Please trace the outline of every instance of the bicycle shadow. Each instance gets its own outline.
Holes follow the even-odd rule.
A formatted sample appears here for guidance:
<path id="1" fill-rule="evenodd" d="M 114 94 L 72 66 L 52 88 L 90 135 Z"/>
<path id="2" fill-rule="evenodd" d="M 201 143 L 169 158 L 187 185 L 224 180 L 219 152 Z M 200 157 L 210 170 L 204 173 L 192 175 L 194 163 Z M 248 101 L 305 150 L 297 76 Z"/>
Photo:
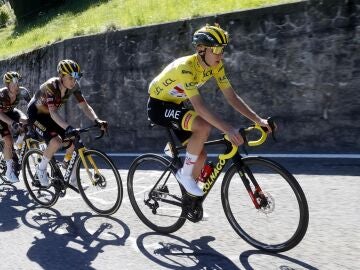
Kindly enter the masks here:
<path id="1" fill-rule="evenodd" d="M 263 256 L 268 256 L 273 257 L 277 260 L 280 260 L 276 263 L 280 266 L 277 268 L 272 267 L 276 265 L 271 266 L 271 269 L 288 270 L 303 269 L 314 270 L 318 270 L 318 268 L 312 266 L 304 262 L 285 255 L 283 254 L 275 253 L 271 253 L 263 251 L 257 250 L 250 250 L 242 252 L 239 257 L 240 261 L 240 262 L 245 269 L 250 270 L 260 269 L 261 268 L 252 267 L 249 261 L 249 257 L 258 255 Z"/>
<path id="2" fill-rule="evenodd" d="M 96 216 L 89 212 L 76 213 L 70 216 L 62 216 L 57 210 L 50 208 L 35 208 L 23 216 L 23 223 L 29 227 L 38 230 L 39 233 L 35 236 L 31 246 L 27 253 L 29 260 L 35 262 L 44 269 L 94 269 L 91 265 L 98 255 L 103 252 L 105 246 L 124 246 L 126 241 L 130 234 L 130 229 L 124 222 L 112 217 Z"/>
<path id="3" fill-rule="evenodd" d="M 172 235 L 165 235 L 154 232 L 149 232 L 141 235 L 137 238 L 137 245 L 140 251 L 148 258 L 162 267 L 173 269 L 214 269 L 212 270 L 224 269 L 228 270 L 235 269 L 239 269 L 231 260 L 211 247 L 209 243 L 215 240 L 215 238 L 211 236 L 203 236 L 190 242 L 180 237 Z"/>
<path id="4" fill-rule="evenodd" d="M 30 206 L 34 204 L 30 200 L 26 195 L 24 190 L 19 190 L 13 185 L 4 182 L 0 184 L 0 204 L 1 208 L 0 209 L 0 232 L 5 232 L 14 230 L 20 227 L 20 222 L 19 224 L 18 218 L 22 216 L 24 210 L 28 207 L 32 207 Z"/>

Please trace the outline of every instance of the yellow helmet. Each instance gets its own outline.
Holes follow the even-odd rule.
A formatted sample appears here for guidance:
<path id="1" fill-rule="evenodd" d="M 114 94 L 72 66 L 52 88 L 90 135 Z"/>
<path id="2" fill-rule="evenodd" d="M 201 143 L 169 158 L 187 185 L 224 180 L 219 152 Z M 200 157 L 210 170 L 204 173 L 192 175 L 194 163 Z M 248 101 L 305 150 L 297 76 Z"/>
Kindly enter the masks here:
<path id="1" fill-rule="evenodd" d="M 80 66 L 74 61 L 72 60 L 66 59 L 60 61 L 57 66 L 57 72 L 62 75 L 69 75 L 76 79 L 80 79 L 82 76 L 82 74 L 80 70 Z"/>
<path id="2" fill-rule="evenodd" d="M 193 36 L 193 41 L 192 43 L 196 46 L 201 44 L 206 46 L 209 47 L 226 46 L 228 43 L 229 37 L 228 33 L 221 28 L 219 24 L 216 23 L 213 27 L 208 24 L 205 26 L 196 31 Z"/>
<path id="3" fill-rule="evenodd" d="M 4 74 L 3 79 L 4 84 L 12 82 L 12 81 L 15 82 L 14 80 L 14 78 L 17 82 L 21 80 L 21 77 L 19 73 L 14 71 L 9 71 Z"/>

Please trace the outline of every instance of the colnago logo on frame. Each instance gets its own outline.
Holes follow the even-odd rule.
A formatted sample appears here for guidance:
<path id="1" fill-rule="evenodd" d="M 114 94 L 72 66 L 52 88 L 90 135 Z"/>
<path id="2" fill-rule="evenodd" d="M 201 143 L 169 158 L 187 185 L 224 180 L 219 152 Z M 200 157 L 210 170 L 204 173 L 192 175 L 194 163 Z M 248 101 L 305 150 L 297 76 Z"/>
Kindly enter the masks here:
<path id="1" fill-rule="evenodd" d="M 203 188 L 204 192 L 208 192 L 211 187 L 214 183 L 226 163 L 226 159 L 219 159 L 218 163 L 216 165 L 213 170 L 213 171 L 210 176 L 207 180 Z"/>

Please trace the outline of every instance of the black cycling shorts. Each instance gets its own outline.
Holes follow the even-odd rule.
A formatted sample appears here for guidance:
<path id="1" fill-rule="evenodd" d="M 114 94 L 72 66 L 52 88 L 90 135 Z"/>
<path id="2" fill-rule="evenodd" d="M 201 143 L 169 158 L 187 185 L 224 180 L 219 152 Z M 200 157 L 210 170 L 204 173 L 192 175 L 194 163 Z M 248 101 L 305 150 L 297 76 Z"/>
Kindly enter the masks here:
<path id="1" fill-rule="evenodd" d="M 173 129 L 174 133 L 181 142 L 185 144 L 192 134 L 191 129 L 191 125 L 197 114 L 194 111 L 184 107 L 182 104 L 178 104 L 170 102 L 161 101 L 150 97 L 148 101 L 147 107 L 147 111 L 149 119 L 155 124 Z"/>
<path id="2" fill-rule="evenodd" d="M 19 111 L 15 108 L 14 109 L 14 110 L 8 112 L 4 112 L 4 114 L 8 116 L 11 119 L 16 122 L 19 122 L 21 117 L 21 115 Z M 8 124 L 5 122 L 0 120 L 0 134 L 3 138 L 4 137 L 11 134 L 9 128 Z"/>
<path id="3" fill-rule="evenodd" d="M 35 102 L 31 104 L 30 105 L 27 111 L 29 119 L 29 124 L 33 126 L 36 133 L 48 143 L 54 137 L 58 136 L 59 135 L 63 140 L 65 136 L 65 130 L 61 127 L 51 118 L 50 114 L 42 113 L 38 112 Z"/>

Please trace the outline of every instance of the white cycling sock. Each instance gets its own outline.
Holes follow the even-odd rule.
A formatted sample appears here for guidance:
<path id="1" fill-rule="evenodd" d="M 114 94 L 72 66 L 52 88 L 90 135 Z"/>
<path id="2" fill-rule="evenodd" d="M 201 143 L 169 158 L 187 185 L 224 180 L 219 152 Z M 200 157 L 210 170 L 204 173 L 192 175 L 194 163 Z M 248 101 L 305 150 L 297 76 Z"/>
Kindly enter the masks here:
<path id="1" fill-rule="evenodd" d="M 193 169 L 196 162 L 198 158 L 198 155 L 194 155 L 187 152 L 186 153 L 186 154 L 183 166 L 181 172 L 183 175 L 192 176 Z"/>
<path id="2" fill-rule="evenodd" d="M 44 156 L 43 156 L 41 161 L 39 165 L 39 169 L 41 170 L 45 170 L 47 167 L 47 165 L 49 161 L 49 159 Z"/>
<path id="3" fill-rule="evenodd" d="M 8 171 L 14 170 L 13 169 L 13 161 L 11 158 L 10 160 L 6 160 L 7 170 Z"/>

